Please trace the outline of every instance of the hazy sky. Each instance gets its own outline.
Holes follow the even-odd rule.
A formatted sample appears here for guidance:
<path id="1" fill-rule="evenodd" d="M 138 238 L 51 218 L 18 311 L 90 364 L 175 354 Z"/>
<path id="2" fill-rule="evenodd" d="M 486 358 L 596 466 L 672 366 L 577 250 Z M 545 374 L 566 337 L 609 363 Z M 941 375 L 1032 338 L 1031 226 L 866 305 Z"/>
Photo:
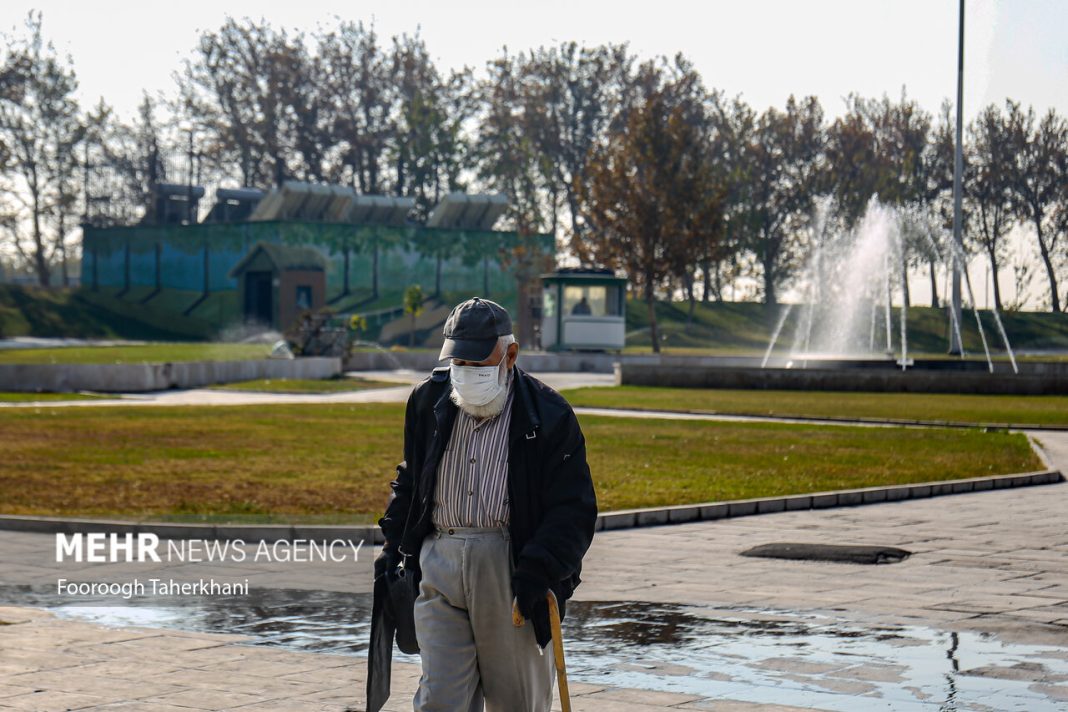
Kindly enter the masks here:
<path id="1" fill-rule="evenodd" d="M 263 17 L 278 25 L 310 31 L 336 17 L 374 23 L 382 36 L 420 31 L 442 66 L 481 66 L 506 44 L 512 52 L 569 39 L 584 43 L 627 42 L 641 57 L 682 52 L 695 62 L 709 86 L 742 95 L 757 108 L 783 104 L 788 94 L 817 94 L 829 116 L 841 113 L 847 93 L 898 96 L 902 86 L 932 112 L 955 94 L 957 0 L 780 0 L 597 2 L 543 0 L 539 2 L 425 1 L 382 2 L 338 1 L 270 2 L 188 0 L 178 3 L 89 0 L 5 0 L 0 8 L 0 27 L 8 31 L 20 26 L 31 7 L 44 12 L 45 31 L 61 51 L 72 54 L 81 83 L 80 96 L 89 103 L 102 96 L 126 116 L 131 114 L 143 91 L 171 93 L 173 73 L 194 46 L 198 30 L 218 28 L 225 15 Z M 984 104 L 1010 96 L 1042 111 L 1051 106 L 1068 115 L 1068 0 L 967 0 L 965 116 L 970 116 Z"/>
<path id="2" fill-rule="evenodd" d="M 681 52 L 696 64 L 708 86 L 743 96 L 753 107 L 781 106 L 789 95 L 817 94 L 830 118 L 843 112 L 847 94 L 899 96 L 902 88 L 934 114 L 956 92 L 957 0 L 652 0 L 503 2 L 406 0 L 374 3 L 357 0 L 249 1 L 120 2 L 113 0 L 1 0 L 0 31 L 18 31 L 31 8 L 43 11 L 45 32 L 60 51 L 73 56 L 84 104 L 93 104 L 101 95 L 124 116 L 132 116 L 143 91 L 173 95 L 173 74 L 195 46 L 199 30 L 218 28 L 226 16 L 264 18 L 277 25 L 311 32 L 340 18 L 374 24 L 384 40 L 395 34 L 420 32 L 440 67 L 482 66 L 505 46 L 512 52 L 564 41 L 592 44 L 626 42 L 642 58 Z M 1011 97 L 1042 112 L 1051 107 L 1068 116 L 1068 0 L 967 0 L 965 114 L 969 119 L 981 106 Z M 980 305 L 990 298 L 985 263 L 970 265 Z M 928 291 L 922 273 L 913 278 L 914 298 L 926 302 Z M 1001 277 L 1006 297 L 1014 294 L 1010 278 Z M 1033 252 L 1031 240 L 1021 237 L 1012 242 Z"/>

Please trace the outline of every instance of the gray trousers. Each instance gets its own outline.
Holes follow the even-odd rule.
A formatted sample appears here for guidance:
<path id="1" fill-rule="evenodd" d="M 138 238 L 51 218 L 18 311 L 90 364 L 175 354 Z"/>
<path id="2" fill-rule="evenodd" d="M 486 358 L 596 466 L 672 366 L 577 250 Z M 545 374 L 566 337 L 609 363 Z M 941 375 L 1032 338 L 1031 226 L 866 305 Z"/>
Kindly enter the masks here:
<path id="1" fill-rule="evenodd" d="M 419 558 L 422 575 L 419 595 L 415 604 L 415 625 L 423 669 L 414 701 L 415 712 L 481 712 L 484 708 L 489 712 L 548 712 L 551 705 L 554 669 L 551 645 L 544 650 L 539 648 L 530 622 L 517 629 L 512 623 L 511 544 L 507 530 L 494 528 L 441 528 L 424 539 Z"/>

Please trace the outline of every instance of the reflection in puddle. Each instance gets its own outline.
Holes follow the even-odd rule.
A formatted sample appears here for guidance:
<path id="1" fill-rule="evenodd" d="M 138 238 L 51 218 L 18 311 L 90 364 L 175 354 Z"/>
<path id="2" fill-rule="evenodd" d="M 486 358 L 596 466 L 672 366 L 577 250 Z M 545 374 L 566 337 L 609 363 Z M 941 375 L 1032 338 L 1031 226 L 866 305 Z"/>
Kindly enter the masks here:
<path id="1" fill-rule="evenodd" d="M 677 692 L 700 696 L 852 712 L 859 709 L 904 711 L 1019 710 L 1025 712 L 1064 709 L 1068 700 L 1068 651 L 1055 647 L 1004 643 L 990 636 L 971 632 L 954 633 L 921 626 L 866 625 L 827 614 L 740 608 L 712 609 L 678 605 L 623 602 L 569 602 L 565 629 L 569 674 L 572 680 L 602 685 Z M 369 634 L 370 597 L 366 594 L 262 589 L 247 597 L 224 599 L 190 599 L 183 605 L 71 605 L 45 587 L 0 586 L 0 603 L 41 606 L 64 616 L 109 625 L 132 625 L 249 635 L 255 643 L 305 651 L 363 654 Z M 398 659 L 417 662 L 417 656 L 398 655 Z"/>
<path id="2" fill-rule="evenodd" d="M 1068 655 L 1063 648 L 1004 643 L 990 636 L 972 632 L 953 633 L 921 626 L 866 625 L 822 614 L 737 608 L 707 609 L 673 605 L 634 603 L 598 603 L 569 607 L 568 646 L 572 673 L 577 680 L 616 686 L 652 689 L 769 704 L 786 704 L 830 710 L 1019 710 L 1029 712 L 1064 709 L 1068 693 Z"/>

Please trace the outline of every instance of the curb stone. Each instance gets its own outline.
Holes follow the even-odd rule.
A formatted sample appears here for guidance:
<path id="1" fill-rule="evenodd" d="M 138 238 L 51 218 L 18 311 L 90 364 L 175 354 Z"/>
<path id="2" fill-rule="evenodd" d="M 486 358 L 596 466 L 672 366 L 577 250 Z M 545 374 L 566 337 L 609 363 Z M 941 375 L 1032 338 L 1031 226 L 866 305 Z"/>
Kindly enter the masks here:
<path id="1" fill-rule="evenodd" d="M 1066 480 L 1059 470 L 1049 469 L 1041 471 L 956 480 L 832 491 L 799 495 L 611 511 L 598 515 L 596 530 L 602 531 L 687 523 L 783 512 L 865 505 L 919 499 L 956 494 L 1062 483 Z M 242 539 L 252 541 L 268 541 L 308 539 L 360 538 L 380 545 L 384 540 L 378 526 L 186 524 L 0 515 L 0 530 L 46 533 L 153 533 L 162 538 L 187 539 Z"/>

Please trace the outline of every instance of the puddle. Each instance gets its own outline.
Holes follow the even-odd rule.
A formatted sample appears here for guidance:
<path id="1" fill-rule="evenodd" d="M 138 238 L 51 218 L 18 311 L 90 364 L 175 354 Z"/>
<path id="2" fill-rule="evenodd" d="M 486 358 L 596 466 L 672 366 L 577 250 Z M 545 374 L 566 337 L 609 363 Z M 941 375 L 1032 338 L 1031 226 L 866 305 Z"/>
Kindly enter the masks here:
<path id="1" fill-rule="evenodd" d="M 856 621 L 822 614 L 766 609 L 729 608 L 717 609 L 664 604 L 604 602 L 569 602 L 564 626 L 570 679 L 588 683 L 674 692 L 768 704 L 783 704 L 845 712 L 868 710 L 951 712 L 963 710 L 1041 712 L 1068 708 L 1068 658 L 1063 647 L 1011 644 L 981 633 L 952 633 L 922 626 L 864 625 Z M 256 645 L 279 646 L 294 650 L 364 655 L 369 632 L 370 597 L 365 594 L 269 589 L 239 599 L 194 599 L 176 606 L 69 604 L 47 587 L 0 586 L 0 603 L 45 607 L 61 616 L 113 626 L 130 625 L 249 635 Z M 397 659 L 418 662 L 417 656 L 397 655 Z"/>

